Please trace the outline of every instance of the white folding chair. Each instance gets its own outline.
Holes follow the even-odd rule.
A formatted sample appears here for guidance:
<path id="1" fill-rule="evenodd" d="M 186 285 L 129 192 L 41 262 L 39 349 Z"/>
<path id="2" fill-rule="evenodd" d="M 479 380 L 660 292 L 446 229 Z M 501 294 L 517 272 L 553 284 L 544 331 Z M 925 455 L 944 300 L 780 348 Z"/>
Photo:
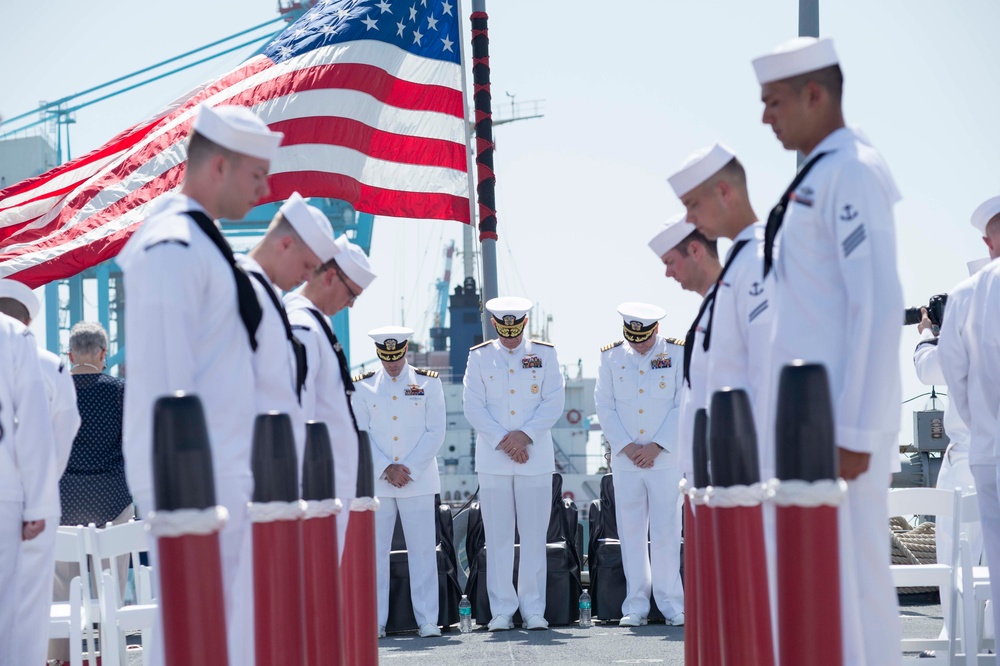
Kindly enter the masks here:
<path id="1" fill-rule="evenodd" d="M 958 562 L 958 545 L 960 534 L 960 504 L 958 491 L 933 488 L 891 489 L 888 494 L 890 516 L 943 515 L 952 515 L 953 547 L 952 562 Z M 890 565 L 895 587 L 937 587 L 942 598 L 951 598 L 951 608 L 957 608 L 957 568 L 949 564 L 918 564 Z M 955 648 L 953 644 L 956 633 L 954 627 L 945 627 L 945 631 L 933 638 L 904 638 L 901 642 L 902 652 L 935 651 L 935 657 L 918 659 L 921 664 L 944 663 L 950 664 Z"/>
<path id="2" fill-rule="evenodd" d="M 60 526 L 56 532 L 55 549 L 55 562 L 74 563 L 79 567 L 80 574 L 72 579 L 70 585 L 69 600 L 65 602 L 53 602 L 50 609 L 49 632 L 49 639 L 68 639 L 70 648 L 70 666 L 82 666 L 84 654 L 82 650 L 83 637 L 86 636 L 87 648 L 86 652 L 88 665 L 96 666 L 96 655 L 94 642 L 93 622 L 99 617 L 99 611 L 91 597 L 88 573 L 85 528 L 81 527 Z"/>
<path id="3" fill-rule="evenodd" d="M 100 602 L 102 662 L 105 666 L 118 666 L 127 663 L 125 637 L 127 632 L 138 630 L 142 632 L 142 642 L 144 650 L 150 649 L 151 642 L 157 639 L 152 634 L 157 606 L 152 598 L 149 572 L 148 568 L 139 564 L 139 552 L 147 550 L 148 542 L 145 526 L 141 521 L 130 521 L 120 525 L 110 525 L 99 531 L 93 523 L 87 528 L 90 554 L 100 575 L 99 594 Z M 122 555 L 132 555 L 137 604 L 124 605 L 121 592 L 123 581 L 115 560 Z"/>
<path id="4" fill-rule="evenodd" d="M 972 560 L 972 546 L 968 527 L 972 524 L 979 522 L 979 512 L 977 495 L 974 493 L 961 497 L 960 504 L 961 508 L 962 530 L 959 546 L 960 565 L 956 588 L 962 615 L 962 651 L 966 666 L 976 666 L 980 664 L 996 665 L 996 654 L 980 654 L 985 647 L 982 639 L 985 629 L 985 604 L 990 599 L 989 572 L 988 567 L 979 565 Z M 957 649 L 952 655 L 958 657 Z"/>

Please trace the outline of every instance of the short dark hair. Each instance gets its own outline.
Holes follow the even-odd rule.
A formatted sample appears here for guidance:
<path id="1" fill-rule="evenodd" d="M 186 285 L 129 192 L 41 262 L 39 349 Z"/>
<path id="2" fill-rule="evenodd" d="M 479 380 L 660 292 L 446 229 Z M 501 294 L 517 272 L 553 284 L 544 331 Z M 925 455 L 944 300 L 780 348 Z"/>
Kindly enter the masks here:
<path id="1" fill-rule="evenodd" d="M 16 299 L 5 297 L 0 297 L 0 312 L 17 320 L 26 325 L 30 319 L 30 314 L 28 308 L 22 303 Z"/>
<path id="2" fill-rule="evenodd" d="M 836 64 L 824 68 L 792 77 L 786 80 L 794 92 L 799 93 L 809 82 L 813 82 L 828 91 L 835 102 L 840 103 L 842 99 L 844 78 L 840 66 Z"/>
<path id="3" fill-rule="evenodd" d="M 222 155 L 231 161 L 235 161 L 239 159 L 241 155 L 218 144 L 212 141 L 196 131 L 192 131 L 189 137 L 187 147 L 187 158 L 190 165 L 197 165 L 215 155 Z"/>
<path id="4" fill-rule="evenodd" d="M 710 256 L 718 258 L 717 241 L 710 241 L 696 229 L 689 234 L 689 235 L 674 247 L 683 256 L 687 257 L 689 245 L 693 242 L 697 242 L 705 247 Z"/>

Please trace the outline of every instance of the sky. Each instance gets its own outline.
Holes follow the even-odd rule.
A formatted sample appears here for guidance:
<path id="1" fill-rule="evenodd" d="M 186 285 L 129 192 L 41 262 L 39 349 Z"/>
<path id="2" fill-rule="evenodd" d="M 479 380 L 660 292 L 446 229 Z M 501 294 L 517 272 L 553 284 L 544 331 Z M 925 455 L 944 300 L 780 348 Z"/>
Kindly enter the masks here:
<path id="1" fill-rule="evenodd" d="M 552 317 L 548 332 L 562 363 L 596 376 L 600 346 L 621 338 L 616 306 L 625 300 L 657 303 L 669 312 L 660 329 L 665 335 L 683 337 L 701 299 L 664 277 L 662 265 L 645 245 L 664 220 L 683 209 L 665 181 L 690 153 L 721 139 L 733 148 L 747 169 L 752 203 L 763 220 L 794 174 L 795 160 L 760 122 L 761 103 L 750 60 L 797 34 L 797 0 L 737 1 L 634 0 L 628 3 L 536 0 L 488 1 L 494 109 L 506 108 L 511 101 L 543 100 L 544 117 L 496 127 L 499 286 L 501 295 L 524 295 L 537 303 L 536 320 Z M 896 209 L 899 272 L 907 305 L 925 304 L 930 295 L 948 291 L 967 274 L 966 261 L 985 256 L 985 247 L 968 220 L 978 203 L 1000 192 L 1000 127 L 995 114 L 1000 105 L 1000 43 L 995 39 L 1000 3 L 990 0 L 943 3 L 937 0 L 821 1 L 820 33 L 834 38 L 845 75 L 845 115 L 849 124 L 861 127 L 884 156 L 904 197 Z M 175 0 L 168 5 L 120 0 L 60 0 L 44 3 L 0 2 L 0 115 L 9 117 L 32 109 L 38 101 L 60 98 L 276 17 L 275 0 Z M 352 310 L 353 362 L 367 360 L 367 329 L 402 323 L 426 336 L 447 241 L 461 242 L 461 224 L 376 218 L 371 258 L 380 276 Z M 248 48 L 77 113 L 72 132 L 73 154 L 83 154 L 203 81 L 232 68 L 253 51 Z M 905 329 L 900 354 L 905 399 L 925 391 L 911 369 L 916 327 Z M 911 417 L 904 412 L 902 441 L 909 441 Z M 461 257 L 456 258 L 452 285 L 462 279 Z"/>

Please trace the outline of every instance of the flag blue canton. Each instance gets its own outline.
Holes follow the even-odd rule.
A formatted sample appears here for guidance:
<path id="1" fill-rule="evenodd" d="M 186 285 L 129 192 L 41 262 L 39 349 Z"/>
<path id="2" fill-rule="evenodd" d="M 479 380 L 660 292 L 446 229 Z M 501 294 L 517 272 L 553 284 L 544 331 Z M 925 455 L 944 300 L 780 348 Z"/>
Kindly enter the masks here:
<path id="1" fill-rule="evenodd" d="M 275 62 L 281 62 L 319 48 L 359 40 L 375 40 L 394 45 L 414 55 L 458 64 L 460 56 L 457 0 L 324 0 L 291 25 L 266 46 L 262 53 Z"/>

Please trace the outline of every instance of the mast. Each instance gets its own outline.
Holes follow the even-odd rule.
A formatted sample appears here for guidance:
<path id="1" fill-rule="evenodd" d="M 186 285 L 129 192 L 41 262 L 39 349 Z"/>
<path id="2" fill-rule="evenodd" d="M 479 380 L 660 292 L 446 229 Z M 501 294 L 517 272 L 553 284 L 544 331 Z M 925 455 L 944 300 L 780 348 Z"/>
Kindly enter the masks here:
<path id="1" fill-rule="evenodd" d="M 801 37 L 810 36 L 819 38 L 819 0 L 799 0 L 799 28 L 798 35 Z M 797 169 L 801 167 L 805 159 L 805 155 L 798 151 L 797 156 Z"/>

